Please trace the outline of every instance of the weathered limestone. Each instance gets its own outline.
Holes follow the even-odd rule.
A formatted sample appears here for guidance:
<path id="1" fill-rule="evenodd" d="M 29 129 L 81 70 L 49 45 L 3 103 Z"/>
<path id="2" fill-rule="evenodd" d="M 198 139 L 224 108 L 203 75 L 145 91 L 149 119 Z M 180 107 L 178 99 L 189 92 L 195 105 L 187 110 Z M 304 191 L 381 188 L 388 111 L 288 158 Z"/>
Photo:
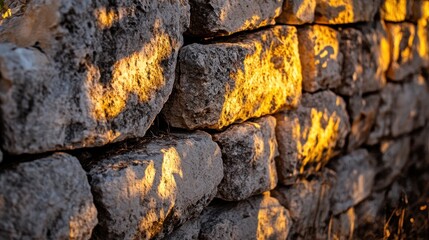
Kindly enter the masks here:
<path id="1" fill-rule="evenodd" d="M 400 81 L 405 79 L 409 75 L 418 73 L 418 72 L 422 65 L 422 60 L 419 54 L 420 44 L 420 40 L 417 31 L 416 26 L 410 23 L 403 22 L 405 23 L 386 23 L 387 27 L 390 45 L 391 61 L 390 67 L 387 72 L 387 77 L 394 81 Z"/>
<path id="2" fill-rule="evenodd" d="M 340 158 L 332 165 L 337 177 L 336 185 L 333 190 L 331 201 L 331 209 L 334 215 L 339 214 L 354 206 L 363 200 L 371 194 L 372 189 L 376 172 L 376 166 L 375 159 L 364 149 L 359 149 L 351 153 Z"/>
<path id="3" fill-rule="evenodd" d="M 183 45 L 183 33 L 189 22 L 189 6 L 185 0 L 173 0 L 149 1 L 137 4 L 133 1 L 84 0 L 79 2 L 68 0 L 27 1 L 24 13 L 4 20 L 0 29 L 0 42 L 10 42 L 14 44 L 0 44 L 0 91 L 2 118 L 4 126 L 4 140 L 2 146 L 5 151 L 15 154 L 32 153 L 83 147 L 98 146 L 132 137 L 140 137 L 144 135 L 172 91 L 178 49 Z"/>
<path id="4" fill-rule="evenodd" d="M 30 162 L 21 163 L 11 168 L 0 170 L 0 239 L 90 239 L 93 228 L 97 225 L 97 211 L 94 205 L 86 174 L 76 158 L 64 153 L 57 153 L 50 156 Z"/>
<path id="5" fill-rule="evenodd" d="M 303 89 L 308 92 L 314 92 L 318 90 L 338 87 L 341 83 L 341 74 L 343 61 L 343 57 L 339 47 L 340 34 L 335 30 L 327 26 L 315 25 L 310 26 L 305 26 L 298 29 L 299 47 L 299 51 L 302 68 L 302 75 Z"/>
<path id="6" fill-rule="evenodd" d="M 376 190 L 380 190 L 387 187 L 394 181 L 396 177 L 402 173 L 403 168 L 409 159 L 410 149 L 410 137 L 404 137 L 399 139 L 393 140 L 386 140 L 381 142 L 380 147 L 380 151 L 382 155 L 381 160 L 381 165 L 378 170 L 376 181 L 374 188 Z"/>
<path id="7" fill-rule="evenodd" d="M 218 188 L 218 192 L 217 197 L 230 201 L 236 201 L 243 200 L 253 195 L 259 194 L 266 191 L 272 190 L 277 184 L 277 175 L 275 162 L 274 158 L 278 156 L 278 152 L 275 131 L 276 121 L 274 117 L 268 116 L 257 120 L 245 122 L 237 125 L 233 125 L 223 132 L 218 134 L 213 135 L 214 141 L 218 143 L 221 149 L 223 161 L 224 177 Z"/>
<path id="8" fill-rule="evenodd" d="M 281 13 L 282 0 L 265 0 L 261 1 L 257 0 L 188 0 L 191 7 L 191 19 L 188 33 L 195 36 L 204 37 L 226 36 L 240 31 L 251 30 L 266 26 L 275 24 L 275 18 Z"/>
<path id="9" fill-rule="evenodd" d="M 291 108 L 296 107 L 301 96 L 301 67 L 299 59 L 297 34 L 295 27 L 285 26 L 277 26 L 269 29 L 246 35 L 246 37 L 237 37 L 224 42 L 219 42 L 211 44 L 194 44 L 188 45 L 181 49 L 178 68 L 179 75 L 172 94 L 163 110 L 163 114 L 171 126 L 190 129 L 202 128 L 221 129 L 235 122 L 242 122 L 250 118 L 258 117 Z"/>
<path id="10" fill-rule="evenodd" d="M 282 12 L 276 20 L 279 23 L 301 25 L 299 24 L 312 23 L 314 20 L 314 16 L 316 5 L 316 0 L 284 0 L 282 8 Z"/>
<path id="11" fill-rule="evenodd" d="M 340 48 L 344 58 L 342 73 L 342 83 L 336 90 L 339 94 L 350 96 L 356 94 L 360 95 L 360 94 L 379 90 L 386 85 L 385 73 L 389 67 L 390 59 L 389 50 L 390 50 L 388 38 L 385 25 L 381 22 L 377 22 L 375 28 L 368 25 L 358 29 L 354 28 L 344 28 L 341 32 L 341 37 Z"/>
<path id="12" fill-rule="evenodd" d="M 301 106 L 297 110 L 276 114 L 277 123 L 276 132 L 277 140 L 279 147 L 279 156 L 276 161 L 279 180 L 282 184 L 293 184 L 297 176 L 305 171 L 311 172 L 313 170 L 317 171 L 329 161 L 332 157 L 336 156 L 345 144 L 345 141 L 350 129 L 350 124 L 343 99 L 337 96 L 329 90 L 312 94 L 307 93 L 303 95 Z"/>
<path id="13" fill-rule="evenodd" d="M 369 136 L 376 120 L 380 104 L 380 97 L 378 94 L 374 94 L 363 97 L 356 95 L 349 98 L 348 105 L 351 123 L 350 133 L 348 137 L 348 152 L 356 149 L 364 143 L 365 143 Z"/>
<path id="14" fill-rule="evenodd" d="M 368 22 L 373 21 L 374 17 L 377 12 L 380 5 L 381 0 L 369 0 L 365 1 L 359 0 L 316 0 L 317 3 L 315 11 L 315 22 L 321 24 L 347 24 L 361 22 Z"/>
<path id="15" fill-rule="evenodd" d="M 223 169 L 220 149 L 211 139 L 209 134 L 202 132 L 198 132 L 191 134 L 176 134 L 144 143 L 136 149 L 122 153 L 113 154 L 95 164 L 89 172 L 91 178 L 90 182 L 97 206 L 100 211 L 99 217 L 100 223 L 95 232 L 95 239 L 126 239 L 162 237 L 172 231 L 174 227 L 199 214 L 208 204 L 216 194 L 218 185 L 223 178 Z"/>
<path id="16" fill-rule="evenodd" d="M 263 195 L 255 196 L 240 202 L 222 203 L 208 207 L 199 218 L 187 223 L 177 230 L 167 238 L 171 240 L 175 239 L 180 240 L 203 239 L 247 239 L 251 240 L 262 239 L 287 239 L 291 223 L 289 213 L 276 199 L 269 196 L 269 194 Z"/>
<path id="17" fill-rule="evenodd" d="M 402 22 L 406 20 L 409 15 L 413 12 L 413 4 L 414 0 L 383 0 L 380 11 L 381 15 L 382 18 L 387 21 L 396 22 Z"/>
<path id="18" fill-rule="evenodd" d="M 396 137 L 409 132 L 419 127 L 423 127 L 428 116 L 429 111 L 427 108 L 427 104 L 429 100 L 429 94 L 426 83 L 423 77 L 418 75 L 411 76 L 408 82 L 402 84 L 388 83 L 385 88 L 381 92 L 381 103 L 374 127 L 367 141 L 368 144 L 375 144 L 379 142 L 381 138 L 391 136 Z"/>
<path id="19" fill-rule="evenodd" d="M 298 181 L 293 185 L 286 187 L 279 186 L 279 187 L 272 191 L 272 196 L 279 200 L 280 203 L 289 210 L 293 222 L 290 234 L 290 239 L 321 239 L 316 236 L 322 236 L 327 229 L 326 221 L 329 217 L 330 205 L 330 199 L 335 181 L 334 173 L 330 169 L 326 169 L 322 172 L 319 172 L 312 180 L 308 181 L 304 179 Z"/>

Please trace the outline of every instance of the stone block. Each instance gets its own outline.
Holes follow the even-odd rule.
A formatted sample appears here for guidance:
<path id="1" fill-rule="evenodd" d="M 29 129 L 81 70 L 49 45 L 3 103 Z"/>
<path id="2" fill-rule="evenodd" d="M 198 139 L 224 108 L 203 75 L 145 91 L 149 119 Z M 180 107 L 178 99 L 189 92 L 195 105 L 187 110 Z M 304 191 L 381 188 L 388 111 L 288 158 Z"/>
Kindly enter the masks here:
<path id="1" fill-rule="evenodd" d="M 298 29 L 299 47 L 299 51 L 302 69 L 302 75 L 303 89 L 308 92 L 314 92 L 322 89 L 335 88 L 341 84 L 341 75 L 343 60 L 343 55 L 341 52 L 339 47 L 340 35 L 336 30 L 327 26 L 315 25 L 305 26 Z"/>
<path id="2" fill-rule="evenodd" d="M 333 169 L 336 173 L 336 184 L 333 190 L 331 201 L 331 207 L 333 215 L 337 215 L 356 205 L 370 195 L 374 184 L 374 180 L 376 173 L 376 163 L 374 158 L 364 149 L 359 149 L 351 153 L 340 158 L 332 164 Z"/>
<path id="3" fill-rule="evenodd" d="M 188 0 L 191 7 L 191 19 L 188 33 L 194 36 L 208 38 L 206 37 L 225 36 L 242 31 L 251 30 L 275 24 L 275 18 L 281 13 L 282 0 L 266 0 L 262 1 L 254 0 Z"/>
<path id="4" fill-rule="evenodd" d="M 101 0 L 97 1 L 83 0 L 78 2 L 69 0 L 32 0 L 26 2 L 25 11 L 3 21 L 0 30 L 0 41 L 14 44 L 0 44 L 0 90 L 2 121 L 4 126 L 3 149 L 11 154 L 36 153 L 84 147 L 99 146 L 133 137 L 143 137 L 170 94 L 173 86 L 178 51 L 184 42 L 182 34 L 189 23 L 189 6 L 185 0 L 135 2 L 130 0 L 120 1 Z"/>
<path id="5" fill-rule="evenodd" d="M 301 97 L 301 67 L 299 59 L 298 42 L 296 28 L 289 26 L 278 26 L 254 33 L 236 37 L 222 42 L 217 42 L 210 44 L 193 44 L 183 47 L 180 52 L 178 69 L 179 75 L 172 94 L 163 110 L 163 114 L 170 125 L 174 127 L 190 129 L 202 128 L 221 129 L 235 122 L 242 122 L 248 119 L 257 117 L 296 107 Z"/>
<path id="6" fill-rule="evenodd" d="M 97 210 L 94 205 L 86 174 L 77 159 L 65 153 L 57 153 L 47 157 L 29 162 L 23 162 L 11 167 L 0 170 L 0 239 L 89 239 L 97 222 Z"/>
<path id="7" fill-rule="evenodd" d="M 369 0 L 365 1 L 359 0 L 316 0 L 315 18 L 315 22 L 321 24 L 348 24 L 362 22 L 369 22 L 373 21 L 375 15 L 378 11 L 380 4 L 381 0 Z"/>
<path id="8" fill-rule="evenodd" d="M 253 195 L 259 194 L 266 191 L 272 190 L 277 184 L 277 174 L 276 170 L 275 159 L 278 155 L 277 143 L 275 133 L 276 121 L 274 117 L 269 116 L 258 119 L 231 126 L 223 132 L 213 135 L 214 142 L 217 142 L 221 149 L 223 161 L 224 177 L 219 186 L 217 197 L 229 201 L 236 201 L 243 200 Z"/>
<path id="9" fill-rule="evenodd" d="M 305 172 L 310 173 L 313 171 L 317 171 L 327 163 L 332 158 L 338 154 L 345 145 L 347 136 L 350 130 L 350 125 L 349 120 L 343 99 L 337 96 L 330 91 L 324 91 L 313 94 L 305 93 L 302 99 L 301 105 L 296 111 L 292 111 L 276 114 L 277 123 L 276 132 L 280 155 L 276 160 L 279 182 L 283 184 L 293 184 L 297 176 Z"/>
<path id="10" fill-rule="evenodd" d="M 100 211 L 99 217 L 100 221 L 99 225 L 96 229 L 93 238 L 98 239 L 138 239 L 160 238 L 171 232 L 173 228 L 198 215 L 216 195 L 217 187 L 223 176 L 223 169 L 220 149 L 208 133 L 200 132 L 185 134 L 174 134 L 146 142 L 134 149 L 128 151 L 109 154 L 92 166 L 89 172 L 90 182 L 97 206 Z"/>
<path id="11" fill-rule="evenodd" d="M 167 239 L 172 240 L 211 239 L 287 239 L 291 223 L 289 213 L 276 199 L 271 197 L 267 194 L 255 196 L 240 202 L 221 203 L 211 206 L 204 210 L 203 214 L 198 218 L 189 222 L 171 234 Z"/>
<path id="12" fill-rule="evenodd" d="M 314 20 L 314 16 L 316 4 L 316 0 L 285 0 L 283 3 L 282 10 L 283 10 L 279 17 L 275 21 L 279 23 L 286 24 L 299 25 L 307 23 L 312 23 Z"/>

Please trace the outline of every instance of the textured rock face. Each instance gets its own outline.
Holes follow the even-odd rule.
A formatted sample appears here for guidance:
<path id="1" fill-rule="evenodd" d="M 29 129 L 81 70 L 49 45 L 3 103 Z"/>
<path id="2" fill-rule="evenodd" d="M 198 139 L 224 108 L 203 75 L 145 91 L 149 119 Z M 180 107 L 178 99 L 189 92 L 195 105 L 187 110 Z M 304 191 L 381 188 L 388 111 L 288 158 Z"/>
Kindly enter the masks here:
<path id="1" fill-rule="evenodd" d="M 375 169 L 375 159 L 364 149 L 360 149 L 338 159 L 333 165 L 333 169 L 335 170 L 337 178 L 336 184 L 333 190 L 331 201 L 331 206 L 333 214 L 336 215 L 345 211 L 351 207 L 354 206 L 371 194 L 372 189 L 376 172 Z"/>
<path id="2" fill-rule="evenodd" d="M 330 91 L 325 91 L 312 94 L 307 93 L 303 95 L 301 106 L 295 111 L 276 114 L 277 121 L 276 134 L 279 147 L 279 157 L 276 163 L 279 176 L 279 181 L 284 184 L 293 184 L 297 175 L 306 171 L 317 171 L 329 161 L 333 157 L 338 154 L 340 149 L 344 147 L 346 138 L 350 129 L 350 125 L 344 102 L 342 98 L 338 97 Z"/>
<path id="3" fill-rule="evenodd" d="M 191 7 L 191 19 L 188 33 L 195 36 L 204 37 L 224 36 L 246 30 L 252 30 L 269 25 L 273 25 L 275 23 L 274 19 L 281 13 L 282 0 L 200 0 L 188 0 Z"/>
<path id="4" fill-rule="evenodd" d="M 356 216 L 354 208 L 350 208 L 345 212 L 340 214 L 332 219 L 331 228 L 332 229 L 330 235 L 333 239 L 353 239 L 353 235 L 358 222 L 357 216 Z"/>
<path id="5" fill-rule="evenodd" d="M 391 59 L 391 63 L 389 68 L 387 72 L 387 77 L 392 80 L 397 81 L 404 80 L 408 75 L 417 73 L 422 65 L 422 60 L 420 56 L 419 57 L 420 41 L 419 36 L 418 36 L 415 25 L 408 23 L 386 23 L 389 36 Z"/>
<path id="6" fill-rule="evenodd" d="M 318 25 L 314 25 L 310 26 L 305 26 L 298 30 L 299 44 L 299 51 L 302 68 L 302 73 L 303 89 L 308 92 L 314 92 L 318 90 L 338 87 L 341 83 L 341 75 L 343 59 L 343 56 L 339 48 L 339 43 L 340 37 L 339 33 L 330 27 Z"/>
<path id="7" fill-rule="evenodd" d="M 59 153 L 30 162 L 22 163 L 9 169 L 0 170 L 0 235 L 0 239 L 89 239 L 93 229 L 97 223 L 97 213 L 90 190 L 85 171 L 81 167 L 77 159 L 67 154 Z"/>
<path id="8" fill-rule="evenodd" d="M 291 222 L 288 211 L 275 199 L 266 194 L 250 198 L 240 202 L 218 204 L 207 208 L 199 218 L 184 225 L 167 238 L 171 240 L 175 239 L 179 240 L 202 239 L 226 239 L 230 240 L 237 239 L 287 239 L 289 231 L 291 226 Z"/>
<path id="9" fill-rule="evenodd" d="M 379 213 L 379 211 L 383 208 L 385 196 L 385 193 L 383 192 L 380 193 L 374 192 L 369 197 L 359 204 L 356 208 L 356 213 L 357 217 L 359 220 L 361 225 L 365 226 L 365 224 L 373 224 L 381 217 Z"/>
<path id="10" fill-rule="evenodd" d="M 238 201 L 263 192 L 271 190 L 277 185 L 277 175 L 275 162 L 275 158 L 278 154 L 277 143 L 275 135 L 275 129 L 276 121 L 274 117 L 268 116 L 254 121 L 250 121 L 232 126 L 223 132 L 213 136 L 214 140 L 218 143 L 221 148 L 224 168 L 224 177 L 218 188 L 218 192 L 217 197 L 230 201 Z"/>
<path id="11" fill-rule="evenodd" d="M 325 171 L 319 173 L 310 181 L 303 179 L 297 182 L 293 185 L 289 187 L 279 187 L 272 191 L 272 196 L 279 200 L 280 203 L 290 211 L 290 215 L 293 221 L 290 236 L 291 239 L 320 239 L 319 235 L 325 231 L 327 226 L 325 221 L 328 217 L 330 209 L 330 199 L 333 187 L 335 183 L 334 173 L 330 169 L 325 169 Z M 312 237 L 312 233 L 317 234 Z"/>
<path id="12" fill-rule="evenodd" d="M 288 26 L 278 26 L 247 35 L 245 38 L 239 37 L 231 39 L 227 42 L 220 42 L 206 45 L 198 44 L 191 44 L 181 49 L 178 68 L 179 74 L 174 91 L 163 111 L 165 117 L 171 126 L 190 129 L 203 128 L 220 129 L 233 123 L 291 108 L 297 105 L 301 96 L 301 67 L 298 52 L 298 44 L 296 28 Z"/>
<path id="13" fill-rule="evenodd" d="M 378 22 L 375 29 L 369 26 L 366 26 L 360 29 L 350 28 L 346 28 L 341 31 L 341 37 L 340 48 L 344 58 L 342 73 L 342 82 L 340 87 L 336 89 L 339 94 L 350 96 L 356 94 L 360 94 L 379 90 L 386 85 L 386 81 L 385 72 L 387 71 L 390 61 L 388 36 L 385 27 L 383 23 Z"/>
<path id="14" fill-rule="evenodd" d="M 171 136 L 151 141 L 134 150 L 108 157 L 94 165 L 89 173 L 91 180 L 92 190 L 95 197 L 97 206 L 100 210 L 100 223 L 94 235 L 95 239 L 145 239 L 162 236 L 172 231 L 174 227 L 199 214 L 208 204 L 216 194 L 218 185 L 223 178 L 223 171 L 220 148 L 211 140 L 210 134 L 198 132 L 193 134 L 175 134 Z"/>
<path id="15" fill-rule="evenodd" d="M 429 112 L 426 106 L 429 99 L 429 95 L 426 83 L 423 77 L 418 75 L 411 76 L 408 82 L 401 84 L 388 83 L 381 93 L 381 103 L 374 127 L 367 141 L 368 144 L 375 144 L 379 142 L 382 137 L 391 136 L 396 137 L 409 132 L 416 128 L 424 126 L 427 117 Z"/>
<path id="16" fill-rule="evenodd" d="M 77 2 L 69 0 L 33 0 L 28 2 L 22 15 L 4 20 L 0 30 L 0 42 L 8 41 L 14 43 L 17 47 L 8 44 L 0 46 L 0 67 L 2 88 L 0 92 L 4 134 L 3 148 L 13 154 L 34 153 L 64 149 L 102 145 L 130 137 L 143 136 L 155 117 L 161 109 L 172 89 L 177 53 L 183 42 L 182 34 L 189 20 L 189 7 L 185 0 L 161 1 L 145 1 L 137 4 L 130 0 L 124 1 L 94 1 L 86 0 Z"/>
<path id="17" fill-rule="evenodd" d="M 280 15 L 276 20 L 277 22 L 285 24 L 299 24 L 312 23 L 314 20 L 314 16 L 316 4 L 316 0 L 284 0 L 282 9 L 282 13 Z"/>
<path id="18" fill-rule="evenodd" d="M 410 15 L 413 10 L 413 4 L 414 0 L 384 0 L 382 4 L 381 5 L 381 15 L 383 19 L 387 21 L 398 22 L 405 21 L 409 15 Z"/>
<path id="19" fill-rule="evenodd" d="M 380 95 L 369 95 L 365 97 L 357 96 L 352 96 L 349 100 L 348 105 L 350 116 L 351 122 L 351 126 L 350 133 L 348 137 L 348 152 L 356 149 L 364 143 L 365 143 L 369 136 L 376 120 L 376 119 L 380 104 Z"/>
<path id="20" fill-rule="evenodd" d="M 316 0 L 317 3 L 315 11 L 315 22 L 322 24 L 347 24 L 361 22 L 368 22 L 373 21 L 374 17 L 377 12 L 380 5 L 381 0 L 371 0 L 367 1 L 357 0 Z"/>

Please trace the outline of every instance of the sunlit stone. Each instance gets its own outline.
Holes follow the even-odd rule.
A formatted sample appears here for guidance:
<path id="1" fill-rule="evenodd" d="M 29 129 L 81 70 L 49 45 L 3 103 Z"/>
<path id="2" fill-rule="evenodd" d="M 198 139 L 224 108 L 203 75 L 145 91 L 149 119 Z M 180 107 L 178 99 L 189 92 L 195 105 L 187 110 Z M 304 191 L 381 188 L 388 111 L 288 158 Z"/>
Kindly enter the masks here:
<path id="1" fill-rule="evenodd" d="M 378 10 L 382 0 L 320 0 L 316 0 L 315 21 L 316 23 L 325 24 L 346 24 L 362 22 L 369 22 L 373 21 L 374 17 Z"/>

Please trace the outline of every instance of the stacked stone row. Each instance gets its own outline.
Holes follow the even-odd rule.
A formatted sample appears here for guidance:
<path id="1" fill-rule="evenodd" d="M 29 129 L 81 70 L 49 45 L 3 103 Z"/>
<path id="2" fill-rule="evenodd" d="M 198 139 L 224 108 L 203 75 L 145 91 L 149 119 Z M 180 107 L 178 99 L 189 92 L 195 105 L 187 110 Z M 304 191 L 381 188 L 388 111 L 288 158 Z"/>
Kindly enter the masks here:
<path id="1" fill-rule="evenodd" d="M 0 72 L 1 150 L 5 155 L 0 171 L 0 238 L 81 239 L 265 239 L 351 237 L 359 222 L 374 220 L 381 206 L 383 193 L 401 173 L 412 153 L 424 147 L 428 140 L 429 94 L 427 87 L 429 64 L 429 2 L 421 0 L 408 1 L 384 0 L 359 1 L 297 0 L 244 0 L 217 1 L 211 0 L 109 1 L 31 0 L 22 5 L 10 4 L 12 16 L 0 21 Z M 169 131 L 152 136 L 150 128 L 156 129 L 155 118 L 166 121 Z"/>

